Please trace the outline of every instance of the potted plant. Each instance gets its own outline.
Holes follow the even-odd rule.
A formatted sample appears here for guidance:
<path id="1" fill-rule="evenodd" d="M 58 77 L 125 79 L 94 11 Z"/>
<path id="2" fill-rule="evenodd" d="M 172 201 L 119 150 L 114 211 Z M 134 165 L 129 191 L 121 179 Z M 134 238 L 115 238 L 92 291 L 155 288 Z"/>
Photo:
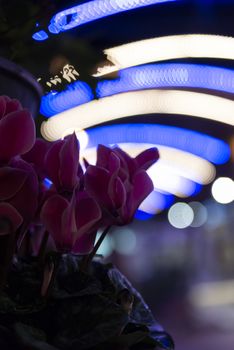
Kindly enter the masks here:
<path id="1" fill-rule="evenodd" d="M 122 349 L 174 349 L 172 339 L 155 320 L 151 312 L 139 293 L 134 289 L 126 278 L 112 264 L 105 264 L 95 259 L 96 251 L 112 225 L 125 225 L 132 221 L 135 212 L 142 201 L 153 189 L 152 182 L 146 171 L 159 157 L 157 149 L 153 148 L 145 151 L 133 159 L 119 148 L 110 148 L 99 145 L 97 152 L 97 162 L 94 166 L 84 161 L 86 169 L 82 168 L 79 159 L 79 143 L 74 134 L 53 143 L 49 143 L 41 139 L 35 139 L 35 125 L 30 113 L 22 107 L 19 101 L 4 96 L 0 98 L 0 286 L 0 348 L 5 349 L 25 350 Z M 103 232 L 96 244 L 96 233 L 101 227 Z"/>

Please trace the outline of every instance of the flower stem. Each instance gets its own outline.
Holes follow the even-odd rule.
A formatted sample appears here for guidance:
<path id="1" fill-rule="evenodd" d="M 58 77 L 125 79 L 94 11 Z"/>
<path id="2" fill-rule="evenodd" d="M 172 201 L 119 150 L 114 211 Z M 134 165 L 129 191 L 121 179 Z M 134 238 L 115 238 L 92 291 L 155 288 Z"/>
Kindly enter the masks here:
<path id="1" fill-rule="evenodd" d="M 85 257 L 81 264 L 81 269 L 84 273 L 85 272 L 87 271 L 90 264 L 97 251 L 101 245 L 103 241 L 111 227 L 112 226 L 107 226 L 102 233 L 93 249 L 91 253 L 86 256 Z"/>
<path id="2" fill-rule="evenodd" d="M 43 237 L 41 241 L 40 248 L 39 246 L 38 258 L 39 262 L 42 262 L 44 260 L 46 248 L 47 246 L 49 235 L 48 231 L 45 231 L 43 235 Z"/>
<path id="3" fill-rule="evenodd" d="M 41 290 L 41 296 L 46 299 L 48 298 L 53 287 L 56 276 L 60 262 L 61 256 L 61 254 L 57 252 L 53 252 L 48 254 L 45 264 L 43 280 Z"/>

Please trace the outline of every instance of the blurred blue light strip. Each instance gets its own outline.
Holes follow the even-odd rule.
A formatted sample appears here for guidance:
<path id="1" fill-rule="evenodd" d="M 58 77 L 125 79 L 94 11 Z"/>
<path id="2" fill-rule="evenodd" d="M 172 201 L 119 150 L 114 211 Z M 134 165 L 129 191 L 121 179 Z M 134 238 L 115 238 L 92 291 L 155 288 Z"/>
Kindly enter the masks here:
<path id="1" fill-rule="evenodd" d="M 221 91 L 229 93 L 234 93 L 234 71 L 230 69 L 204 65 L 173 63 L 167 63 L 163 64 L 151 64 L 142 66 L 134 67 L 119 71 L 119 77 L 114 80 L 105 80 L 98 83 L 97 88 L 97 96 L 100 98 L 123 92 L 166 87 L 198 88 L 203 89 L 207 89 Z M 87 102 L 91 101 L 94 97 L 91 90 L 87 84 L 78 81 L 69 85 L 67 89 L 61 92 L 47 94 L 42 98 L 41 105 L 41 112 L 45 117 L 50 117 L 63 111 Z"/>
<path id="2" fill-rule="evenodd" d="M 191 153 L 207 160 L 215 164 L 222 164 L 226 162 L 230 159 L 230 148 L 228 144 L 221 140 L 205 134 L 190 130 L 172 126 L 152 124 L 120 124 L 118 125 L 103 126 L 85 130 L 87 131 L 89 138 L 89 143 L 87 147 L 94 147 L 101 143 L 106 145 L 131 142 L 132 143 L 147 143 L 166 146 L 176 148 Z"/>
<path id="3" fill-rule="evenodd" d="M 43 182 L 44 186 L 48 189 L 52 186 L 53 183 L 47 178 L 44 178 Z"/>
<path id="4" fill-rule="evenodd" d="M 136 219 L 142 221 L 146 221 L 154 217 L 154 214 L 150 214 L 142 210 L 140 210 L 138 209 L 135 214 L 134 217 Z"/>
<path id="5" fill-rule="evenodd" d="M 32 38 L 37 41 L 43 41 L 47 39 L 48 38 L 48 34 L 43 30 L 41 30 L 37 32 L 32 35 Z"/>
<path id="6" fill-rule="evenodd" d="M 221 91 L 229 93 L 234 93 L 234 70 L 212 66 L 191 64 L 171 63 L 167 63 L 163 64 L 152 64 L 130 68 L 119 71 L 119 77 L 114 80 L 99 81 L 97 89 L 97 97 L 103 97 L 108 96 L 122 92 L 146 89 L 160 88 L 165 87 L 201 88 Z"/>
<path id="7" fill-rule="evenodd" d="M 171 194 L 162 193 L 155 190 L 154 190 L 143 202 L 140 206 L 135 215 L 135 218 L 137 218 L 140 220 L 147 220 L 149 219 L 157 213 L 158 213 L 171 206 L 175 200 L 175 196 Z"/>
<path id="8" fill-rule="evenodd" d="M 162 199 L 164 201 L 164 205 L 160 207 L 158 211 L 154 211 L 156 212 L 153 214 L 148 212 L 147 209 L 142 208 L 137 210 L 134 216 L 134 218 L 135 218 L 141 221 L 145 221 L 150 219 L 156 215 L 157 213 L 162 211 L 168 208 L 173 204 L 175 198 L 176 197 L 170 194 L 163 194 L 155 191 L 152 193 L 159 195 Z M 156 198 L 154 205 L 155 203 L 155 210 L 158 206 L 158 203 Z"/>
<path id="9" fill-rule="evenodd" d="M 92 90 L 90 86 L 85 83 L 80 81 L 76 81 L 76 82 L 69 84 L 67 89 L 61 92 L 51 92 L 43 96 L 41 100 L 40 113 L 45 116 L 49 117 L 66 110 L 88 102 L 94 99 Z"/>
<path id="10" fill-rule="evenodd" d="M 68 30 L 76 27 L 108 16 L 127 11 L 151 5 L 161 4 L 163 3 L 175 1 L 181 1 L 179 0 L 94 0 L 70 8 L 60 12 L 55 15 L 51 20 L 48 30 L 54 34 L 58 34 L 59 32 Z M 38 39 L 37 33 L 33 34 L 33 39 L 38 40 L 44 40 L 42 39 Z"/>

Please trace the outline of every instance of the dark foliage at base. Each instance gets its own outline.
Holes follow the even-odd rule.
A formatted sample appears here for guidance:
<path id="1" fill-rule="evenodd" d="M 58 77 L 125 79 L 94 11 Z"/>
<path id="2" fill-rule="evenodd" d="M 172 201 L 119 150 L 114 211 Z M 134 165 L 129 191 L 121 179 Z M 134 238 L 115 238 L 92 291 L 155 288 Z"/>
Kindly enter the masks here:
<path id="1" fill-rule="evenodd" d="M 92 271 L 88 274 L 82 273 L 79 269 L 79 257 L 67 255 L 61 259 L 53 288 L 48 299 L 45 300 L 39 297 L 43 269 L 38 268 L 38 261 L 28 260 L 23 260 L 15 262 L 10 273 L 8 286 L 6 290 L 0 294 L 0 349 L 8 350 L 75 350 L 79 349 L 99 350 L 110 349 L 114 350 L 135 349 L 164 349 L 169 350 L 174 349 L 173 341 L 157 322 L 139 294 L 119 271 L 111 265 L 104 265 L 98 262 L 92 262 Z"/>

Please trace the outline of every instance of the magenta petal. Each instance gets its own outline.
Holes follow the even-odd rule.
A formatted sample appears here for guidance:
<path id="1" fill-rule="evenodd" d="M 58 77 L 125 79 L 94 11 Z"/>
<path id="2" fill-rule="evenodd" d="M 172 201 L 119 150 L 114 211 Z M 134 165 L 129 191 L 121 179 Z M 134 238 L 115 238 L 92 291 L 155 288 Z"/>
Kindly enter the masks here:
<path id="1" fill-rule="evenodd" d="M 63 141 L 59 140 L 53 144 L 47 153 L 45 159 L 45 167 L 47 175 L 57 188 L 61 187 L 60 186 L 59 176 L 60 162 L 59 153 L 63 145 Z"/>
<path id="2" fill-rule="evenodd" d="M 86 232 L 90 231 L 93 227 L 96 222 L 101 219 L 101 210 L 98 205 L 93 198 L 84 198 L 80 200 L 78 198 L 76 205 L 76 223 L 78 231 L 78 235 L 79 237 Z"/>
<path id="3" fill-rule="evenodd" d="M 5 219 L 5 218 L 11 222 L 12 228 L 14 232 L 17 230 L 17 229 L 21 224 L 23 220 L 23 219 L 16 209 L 14 207 L 7 203 L 0 203 L 0 220 Z M 0 231 L 0 236 L 3 235 L 5 233 Z M 10 233 L 12 232 L 8 232 L 6 233 Z"/>
<path id="4" fill-rule="evenodd" d="M 140 153 L 135 159 L 139 167 L 145 170 L 146 170 L 156 162 L 159 158 L 159 154 L 158 149 L 154 147 L 146 150 Z"/>
<path id="5" fill-rule="evenodd" d="M 116 209 L 118 209 L 123 206 L 124 206 L 127 198 L 127 195 L 126 190 L 122 182 L 118 177 L 115 181 L 114 188 L 115 188 L 112 199 L 113 199 L 114 204 Z"/>
<path id="6" fill-rule="evenodd" d="M 5 115 L 6 105 L 6 101 L 4 97 L 2 96 L 0 96 L 0 119 Z"/>
<path id="7" fill-rule="evenodd" d="M 109 186 L 109 182 L 111 181 L 111 177 L 109 172 L 105 169 L 90 165 L 87 169 L 85 174 L 84 176 L 85 184 L 85 188 L 90 195 L 91 196 L 104 206 L 109 209 L 113 208 L 113 203 L 111 197 L 110 199 L 109 194 L 107 190 Z"/>
<path id="8" fill-rule="evenodd" d="M 0 200 L 4 201 L 5 200 L 9 199 L 15 195 L 21 189 L 25 182 L 28 176 L 27 172 L 21 169 L 18 169 L 10 167 L 4 167 L 0 168 Z"/>
<path id="9" fill-rule="evenodd" d="M 108 170 L 109 170 L 111 174 L 116 173 L 119 171 L 120 167 L 120 160 L 118 156 L 113 152 L 111 152 L 109 157 Z"/>
<path id="10" fill-rule="evenodd" d="M 75 133 L 71 134 L 64 140 L 64 144 L 61 150 L 60 155 L 60 171 L 59 175 L 60 179 L 60 183 L 61 183 L 63 188 L 67 190 L 72 190 L 77 183 L 78 179 L 77 175 L 79 163 L 79 144 Z"/>
<path id="11" fill-rule="evenodd" d="M 133 175 L 138 168 L 135 159 L 131 158 L 128 154 L 118 147 L 116 147 L 115 146 L 114 151 L 120 159 L 121 161 L 121 169 L 122 167 L 124 171 L 127 171 L 130 177 Z"/>
<path id="12" fill-rule="evenodd" d="M 22 158 L 26 161 L 33 164 L 35 168 L 35 169 L 40 177 L 43 177 L 45 168 L 44 166 L 44 162 L 45 156 L 47 152 L 51 145 L 52 144 L 42 139 L 37 138 L 34 145 L 31 150 L 23 155 Z"/>
<path id="13" fill-rule="evenodd" d="M 33 120 L 30 114 L 27 110 L 23 110 L 19 111 L 13 112 L 0 120 L 0 158 L 6 160 L 18 155 L 25 153 L 31 149 L 35 141 L 35 125 Z"/>
<path id="14" fill-rule="evenodd" d="M 93 250 L 95 242 L 96 236 L 96 230 L 94 230 L 92 231 L 84 234 L 76 240 L 75 244 L 72 251 L 77 254 L 87 254 L 91 252 Z"/>
<path id="15" fill-rule="evenodd" d="M 62 216 L 66 208 L 68 207 L 69 203 L 66 199 L 59 195 L 55 195 L 51 197 L 44 203 L 44 204 L 41 211 L 41 218 L 42 222 L 46 228 L 53 238 L 58 249 L 62 246 L 62 228 L 61 226 Z"/>
<path id="16" fill-rule="evenodd" d="M 77 238 L 77 230 L 75 213 L 76 199 L 76 195 L 74 190 L 73 192 L 72 199 L 67 207 L 64 211 L 62 217 L 62 221 L 61 225 L 62 229 L 62 233 L 63 249 L 66 251 L 71 251 L 75 242 Z"/>
<path id="17" fill-rule="evenodd" d="M 116 179 L 118 175 L 118 173 L 120 169 L 120 159 L 112 152 L 110 154 L 108 166 L 109 174 L 109 183 L 107 188 L 107 192 L 109 196 L 112 200 L 114 203 L 114 198 L 116 190 L 115 187 Z"/>
<path id="18" fill-rule="evenodd" d="M 109 157 L 111 152 L 113 150 L 103 145 L 101 145 L 99 144 L 97 148 L 97 158 L 96 165 L 99 167 L 108 168 Z"/>
<path id="19" fill-rule="evenodd" d="M 18 211 L 23 218 L 24 222 L 22 226 L 22 229 L 27 227 L 31 222 L 36 212 L 38 204 L 38 178 L 32 166 L 21 159 L 13 159 L 10 164 L 16 168 L 24 171 L 27 173 L 27 177 L 22 187 L 12 198 L 8 200 L 10 204 L 14 206 Z"/>
<path id="20" fill-rule="evenodd" d="M 6 95 L 4 95 L 0 96 L 4 98 L 6 103 L 7 103 L 12 99 L 10 97 Z"/>
<path id="21" fill-rule="evenodd" d="M 85 169 L 87 169 L 89 165 L 90 165 L 86 159 L 87 158 L 83 158 L 83 162 L 84 162 Z"/>
<path id="22" fill-rule="evenodd" d="M 22 106 L 20 102 L 18 100 L 14 99 L 11 100 L 6 103 L 6 107 L 5 114 L 6 115 L 12 112 L 22 110 Z"/>
<path id="23" fill-rule="evenodd" d="M 142 202 L 152 191 L 154 187 L 151 179 L 145 170 L 140 170 L 134 175 L 133 180 L 133 188 L 130 196 L 128 199 L 129 216 L 132 217 L 139 206 Z"/>

